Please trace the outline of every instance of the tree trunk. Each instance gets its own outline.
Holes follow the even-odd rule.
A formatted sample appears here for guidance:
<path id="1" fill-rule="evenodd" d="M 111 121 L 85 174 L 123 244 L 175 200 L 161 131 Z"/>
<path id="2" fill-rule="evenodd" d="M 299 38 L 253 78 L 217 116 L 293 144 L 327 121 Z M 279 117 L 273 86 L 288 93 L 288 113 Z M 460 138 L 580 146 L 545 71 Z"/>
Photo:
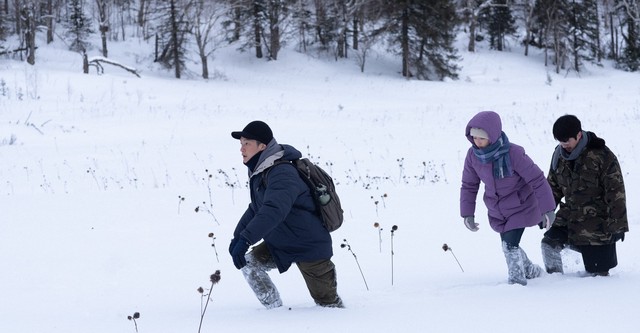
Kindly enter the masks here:
<path id="1" fill-rule="evenodd" d="M 359 26 L 358 28 L 359 21 L 357 17 L 354 17 L 353 22 L 353 29 L 352 42 L 353 48 L 354 50 L 358 50 L 359 44 L 358 46 L 359 30 Z"/>
<path id="2" fill-rule="evenodd" d="M 232 41 L 236 41 L 240 40 L 242 28 L 242 23 L 240 19 L 241 15 L 241 12 L 239 8 L 235 8 L 233 11 L 234 15 L 233 16 L 234 27 L 233 28 L 233 34 Z"/>
<path id="3" fill-rule="evenodd" d="M 270 39 L 269 43 L 270 53 L 270 60 L 277 60 L 278 53 L 280 48 L 280 26 L 279 22 L 280 10 L 280 1 L 276 1 L 270 4 L 269 13 L 269 19 Z"/>
<path id="4" fill-rule="evenodd" d="M 613 16 L 613 12 L 609 14 L 610 23 L 611 35 L 611 53 L 613 60 L 617 61 L 618 57 L 617 56 L 617 48 L 616 50 L 617 44 L 617 31 L 614 27 Z"/>
<path id="5" fill-rule="evenodd" d="M 86 52 L 83 52 L 82 57 L 83 55 L 83 72 L 84 74 L 88 74 L 89 72 L 89 65 L 88 58 Z"/>
<path id="6" fill-rule="evenodd" d="M 144 27 L 145 23 L 145 0 L 140 0 L 140 2 L 138 12 L 138 24 L 140 27 Z"/>
<path id="7" fill-rule="evenodd" d="M 102 54 L 105 58 L 108 57 L 107 40 L 107 33 L 109 29 L 108 19 L 106 9 L 106 2 L 103 0 L 96 0 L 98 9 L 99 19 L 99 29 L 101 37 L 102 47 Z"/>
<path id="8" fill-rule="evenodd" d="M 277 60 L 278 53 L 280 48 L 280 29 L 278 25 L 276 23 L 276 25 L 272 27 L 270 35 L 270 51 L 271 49 L 270 56 L 271 60 Z"/>
<path id="9" fill-rule="evenodd" d="M 25 42 L 27 50 L 27 62 L 31 65 L 35 65 L 35 51 L 36 47 L 35 44 L 36 22 L 34 15 L 35 15 L 35 4 L 30 4 L 23 7 L 22 15 L 21 15 L 24 20 L 25 30 Z"/>
<path id="10" fill-rule="evenodd" d="M 171 20 L 171 33 L 173 46 L 172 49 L 172 54 L 174 63 L 175 73 L 175 77 L 179 79 L 181 77 L 180 52 L 179 48 L 180 46 L 180 42 L 178 38 L 178 34 L 177 11 L 175 4 L 175 0 L 170 0 Z"/>
<path id="11" fill-rule="evenodd" d="M 202 77 L 205 79 L 209 79 L 208 64 L 208 60 L 206 56 L 202 56 L 204 57 L 201 57 L 202 69 Z"/>
<path id="12" fill-rule="evenodd" d="M 532 33 L 529 27 L 527 27 L 526 30 L 525 45 L 524 52 L 524 56 L 528 56 L 529 47 L 531 40 Z"/>
<path id="13" fill-rule="evenodd" d="M 102 43 L 102 53 L 105 58 L 108 57 L 107 38 L 107 36 L 108 26 L 100 26 L 101 39 Z"/>
<path id="14" fill-rule="evenodd" d="M 259 4 L 254 1 L 254 21 L 253 19 L 254 27 L 254 39 L 256 55 L 257 58 L 261 59 L 263 56 L 261 44 L 261 34 L 260 13 L 260 9 Z"/>
<path id="15" fill-rule="evenodd" d="M 597 63 L 601 63 L 602 59 L 601 41 L 600 30 L 600 17 L 597 3 L 594 3 L 595 15 L 596 13 L 595 18 L 597 22 L 596 25 L 598 27 L 595 31 L 596 47 L 596 55 Z"/>
<path id="16" fill-rule="evenodd" d="M 53 12 L 53 0 L 47 0 L 46 9 L 47 14 L 47 18 L 45 19 L 46 23 L 47 31 L 46 40 L 47 44 L 49 44 L 53 42 L 53 35 L 54 37 L 53 30 L 54 17 Z"/>
<path id="17" fill-rule="evenodd" d="M 523 11 L 524 20 L 525 28 L 525 46 L 524 55 L 528 57 L 529 49 L 529 45 L 531 45 L 532 41 L 532 31 L 533 11 L 534 7 L 532 4 L 531 6 L 525 5 Z M 527 4 L 529 3 L 528 1 Z"/>
<path id="18" fill-rule="evenodd" d="M 159 59 L 159 38 L 158 33 L 155 34 L 154 51 L 154 62 L 157 62 Z"/>
<path id="19" fill-rule="evenodd" d="M 16 35 L 20 36 L 22 33 L 22 26 L 20 2 L 16 0 L 14 0 L 15 4 L 14 7 L 15 19 L 14 17 L 15 25 L 15 31 Z"/>
<path id="20" fill-rule="evenodd" d="M 475 52 L 475 48 L 476 30 L 476 24 L 477 26 L 475 15 L 472 14 L 469 23 L 469 36 L 468 51 L 471 52 Z"/>
<path id="21" fill-rule="evenodd" d="M 408 31 L 409 33 L 408 12 L 408 8 L 404 8 L 402 13 L 401 32 L 401 37 L 402 59 L 402 75 L 408 79 L 409 79 L 411 75 L 409 65 L 410 67 L 410 59 L 409 38 Z"/>
<path id="22" fill-rule="evenodd" d="M 122 37 L 122 41 L 125 41 L 126 35 L 124 17 L 123 10 L 120 10 L 120 25 Z M 143 29 L 142 34 L 143 38 L 146 40 L 148 37 Z M 117 32 L 116 34 L 116 40 L 117 38 Z"/>

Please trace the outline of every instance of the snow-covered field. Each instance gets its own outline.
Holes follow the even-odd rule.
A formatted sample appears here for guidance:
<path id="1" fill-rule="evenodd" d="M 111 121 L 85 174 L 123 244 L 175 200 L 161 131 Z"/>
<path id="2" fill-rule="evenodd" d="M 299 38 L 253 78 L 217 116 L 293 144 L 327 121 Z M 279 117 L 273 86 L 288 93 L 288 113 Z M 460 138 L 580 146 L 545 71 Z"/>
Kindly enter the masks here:
<path id="1" fill-rule="evenodd" d="M 337 62 L 284 50 L 276 63 L 221 49 L 211 66 L 218 79 L 202 82 L 195 71 L 188 79 L 176 80 L 134 59 L 136 44 L 111 46 L 110 56 L 142 70 L 142 79 L 114 67 L 106 67 L 104 76 L 81 74 L 81 57 L 54 47 L 41 47 L 37 65 L 0 59 L 0 300 L 0 332 L 136 332 L 135 324 L 126 317 L 139 311 L 138 332 L 197 332 L 203 303 L 197 287 L 210 288 L 209 275 L 220 269 L 222 279 L 213 289 L 201 332 L 486 332 L 632 332 L 640 326 L 640 243 L 636 237 L 640 180 L 637 170 L 640 126 L 640 76 L 595 66 L 580 75 L 547 73 L 538 55 L 525 58 L 519 50 L 501 53 L 485 50 L 472 54 L 461 51 L 463 68 L 458 81 L 438 82 L 406 81 L 398 73 L 400 66 L 381 54 L 372 56 L 363 75 L 353 60 Z M 463 226 L 458 207 L 461 170 L 468 144 L 463 130 L 470 117 L 480 110 L 498 111 L 510 140 L 523 146 L 546 173 L 555 144 L 550 129 L 556 118 L 566 113 L 578 115 L 584 127 L 603 137 L 618 156 L 624 172 L 631 232 L 618 247 L 619 265 L 608 278 L 583 277 L 580 255 L 565 252 L 567 275 L 545 275 L 525 287 L 506 284 L 506 267 L 498 235 L 489 228 L 481 199 L 476 214 L 481 230 L 473 234 Z M 237 142 L 229 134 L 258 118 L 270 124 L 278 142 L 292 144 L 334 175 L 346 214 L 345 226 L 332 234 L 340 293 L 347 309 L 316 308 L 296 267 L 281 275 L 271 272 L 286 306 L 275 310 L 262 309 L 226 252 L 233 228 L 248 203 L 247 177 Z M 533 261 L 542 265 L 539 244 L 543 231 L 533 228 L 526 230 L 521 244 Z M 368 290 L 352 253 L 340 246 L 346 239 L 357 256 Z M 390 229 L 395 224 L 398 228 L 392 239 Z M 442 251 L 445 242 L 454 252 Z"/>

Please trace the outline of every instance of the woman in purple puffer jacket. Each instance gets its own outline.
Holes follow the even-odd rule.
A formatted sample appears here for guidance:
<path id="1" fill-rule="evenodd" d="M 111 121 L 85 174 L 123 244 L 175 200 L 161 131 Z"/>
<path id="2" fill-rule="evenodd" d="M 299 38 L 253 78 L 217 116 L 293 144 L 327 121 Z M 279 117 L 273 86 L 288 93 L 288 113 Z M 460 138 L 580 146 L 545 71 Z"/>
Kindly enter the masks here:
<path id="1" fill-rule="evenodd" d="M 494 111 L 483 111 L 475 115 L 466 126 L 465 135 L 472 145 L 467 152 L 463 171 L 460 198 L 460 212 L 466 227 L 473 232 L 478 231 L 478 225 L 474 219 L 478 190 L 481 182 L 485 185 L 484 199 L 488 212 L 488 217 L 491 228 L 500 234 L 509 274 L 508 283 L 526 285 L 527 280 L 542 275 L 542 269 L 530 261 L 519 245 L 524 229 L 539 224 L 548 229 L 555 220 L 555 202 L 549 185 L 542 171 L 525 152 L 522 146 L 511 143 L 503 131 L 500 116 Z"/>

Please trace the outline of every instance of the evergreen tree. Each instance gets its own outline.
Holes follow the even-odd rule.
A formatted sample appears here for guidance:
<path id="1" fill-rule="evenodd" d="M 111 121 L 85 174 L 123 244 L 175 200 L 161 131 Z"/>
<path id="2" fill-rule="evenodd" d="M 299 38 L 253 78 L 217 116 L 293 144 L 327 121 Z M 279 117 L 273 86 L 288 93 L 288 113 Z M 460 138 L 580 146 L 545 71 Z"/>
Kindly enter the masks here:
<path id="1" fill-rule="evenodd" d="M 629 71 L 636 71 L 640 70 L 640 3 L 636 0 L 618 0 L 618 7 L 623 19 L 624 24 L 622 28 L 626 28 L 626 33 L 622 33 L 624 44 L 620 58 L 618 61 L 618 65 L 621 69 Z"/>
<path id="2" fill-rule="evenodd" d="M 534 17 L 539 34 L 540 46 L 544 48 L 545 52 L 545 66 L 549 65 L 547 60 L 551 59 L 556 73 L 560 73 L 560 70 L 566 68 L 569 54 L 570 37 L 570 27 L 568 23 L 568 19 L 569 7 L 566 0 L 539 0 L 534 7 Z"/>
<path id="3" fill-rule="evenodd" d="M 385 29 L 389 36 L 391 51 L 401 55 L 402 63 L 402 75 L 408 78 L 412 77 L 428 80 L 436 79 L 441 80 L 447 77 L 457 78 L 458 66 L 454 63 L 458 60 L 457 51 L 453 46 L 455 35 L 457 20 L 454 6 L 450 0 L 386 0 L 384 11 L 387 16 L 384 23 Z"/>
<path id="4" fill-rule="evenodd" d="M 227 29 L 229 42 L 239 42 L 241 52 L 254 46 L 257 59 L 264 57 L 263 48 L 267 50 L 267 58 L 270 60 L 277 60 L 278 54 L 284 42 L 288 32 L 284 30 L 290 22 L 290 15 L 296 11 L 296 0 L 225 0 L 228 1 L 232 10 L 227 21 L 223 22 L 223 26 Z"/>
<path id="5" fill-rule="evenodd" d="M 572 61 L 572 68 L 579 73 L 583 64 L 583 60 L 594 61 L 599 58 L 599 19 L 597 13 L 597 3 L 593 0 L 584 0 L 580 1 L 572 0 L 568 5 L 566 14 L 568 33 L 568 45 Z"/>
<path id="6" fill-rule="evenodd" d="M 313 14 L 309 4 L 309 0 L 299 0 L 294 9 L 292 14 L 292 18 L 296 30 L 297 38 L 298 51 L 305 53 L 307 52 L 307 47 L 313 43 L 314 31 Z"/>
<path id="7" fill-rule="evenodd" d="M 155 13 L 160 24 L 156 29 L 156 61 L 164 65 L 165 67 L 174 69 L 175 77 L 180 79 L 185 66 L 186 52 L 186 39 L 189 33 L 190 27 L 187 15 L 190 1 L 186 0 L 157 0 L 155 4 Z"/>
<path id="8" fill-rule="evenodd" d="M 19 12 L 19 18 L 17 26 L 21 26 L 19 30 L 24 33 L 24 37 L 23 41 L 26 49 L 26 60 L 29 65 L 34 65 L 36 60 L 35 55 L 36 46 L 37 18 L 38 9 L 35 1 L 28 1 L 21 5 Z"/>
<path id="9" fill-rule="evenodd" d="M 0 10 L 0 54 L 4 49 L 3 42 L 5 41 L 8 33 L 5 24 L 6 18 L 5 20 L 5 15 L 6 15 L 4 11 Z"/>
<path id="10" fill-rule="evenodd" d="M 346 58 L 348 55 L 348 50 L 349 34 L 353 32 L 356 28 L 350 25 L 356 20 L 356 15 L 363 2 L 348 0 L 314 0 L 314 12 L 316 37 L 318 41 L 323 49 L 333 51 L 336 58 Z"/>
<path id="11" fill-rule="evenodd" d="M 467 30 L 469 35 L 469 40 L 467 48 L 468 52 L 476 52 L 475 42 L 483 40 L 483 36 L 479 32 L 482 24 L 484 24 L 488 21 L 484 17 L 488 16 L 490 7 L 494 5 L 494 0 L 456 0 L 456 9 L 460 16 L 460 20 L 464 22 L 466 32 Z"/>
<path id="12" fill-rule="evenodd" d="M 515 17 L 512 15 L 512 11 L 507 0 L 495 0 L 492 5 L 485 7 L 483 10 L 486 14 L 480 16 L 481 22 L 482 23 L 486 22 L 490 45 L 491 48 L 499 51 L 503 51 L 505 46 L 505 38 L 506 36 L 515 34 L 517 30 Z"/>
<path id="13" fill-rule="evenodd" d="M 90 21 L 84 13 L 84 0 L 70 0 L 67 4 L 67 9 L 68 17 L 65 26 L 67 31 L 65 35 L 71 51 L 85 52 L 89 46 L 88 37 L 94 32 L 92 31 Z"/>
<path id="14" fill-rule="evenodd" d="M 440 80 L 447 78 L 457 79 L 458 75 L 459 67 L 457 63 L 460 59 L 454 46 L 459 22 L 452 0 L 437 0 L 435 1 L 426 1 L 429 3 L 425 9 L 425 14 L 428 18 L 423 34 L 424 38 L 424 43 L 421 49 L 421 63 L 426 65 L 427 74 L 424 78 L 430 78 L 434 76 Z"/>

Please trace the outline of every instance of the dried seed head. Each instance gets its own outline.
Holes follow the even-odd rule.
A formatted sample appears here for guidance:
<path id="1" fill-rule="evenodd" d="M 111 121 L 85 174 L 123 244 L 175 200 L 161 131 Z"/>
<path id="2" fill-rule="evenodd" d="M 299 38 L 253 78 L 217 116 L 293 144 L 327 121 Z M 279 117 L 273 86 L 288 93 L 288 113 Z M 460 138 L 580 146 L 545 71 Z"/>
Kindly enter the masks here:
<path id="1" fill-rule="evenodd" d="M 198 205 L 195 209 L 195 212 L 198 213 L 200 209 Z"/>
<path id="2" fill-rule="evenodd" d="M 450 248 L 446 243 L 444 244 L 443 244 L 442 248 L 445 252 L 451 249 Z"/>
<path id="3" fill-rule="evenodd" d="M 204 292 L 204 291 L 203 287 L 199 287 L 197 290 L 198 293 L 203 294 Z"/>
<path id="4" fill-rule="evenodd" d="M 381 225 L 377 222 L 375 222 L 374 225 L 375 228 L 379 228 L 380 226 Z"/>
<path id="5" fill-rule="evenodd" d="M 393 225 L 392 228 L 392 232 L 397 230 L 398 229 L 397 225 Z"/>
<path id="6" fill-rule="evenodd" d="M 208 236 L 209 238 L 213 238 L 214 237 L 214 233 L 209 233 Z"/>
<path id="7" fill-rule="evenodd" d="M 133 319 L 132 316 L 128 315 L 130 316 L 127 316 L 128 321 L 129 320 L 132 320 Z"/>
<path id="8" fill-rule="evenodd" d="M 136 312 L 133 314 L 133 318 L 136 319 L 140 318 L 140 314 L 139 312 Z"/>
<path id="9" fill-rule="evenodd" d="M 346 246 L 346 244 L 342 243 L 340 246 L 341 248 L 345 248 Z"/>
<path id="10" fill-rule="evenodd" d="M 210 280 L 213 284 L 217 284 L 220 280 L 221 279 L 220 272 L 219 270 L 216 270 L 215 273 L 210 276 Z"/>

